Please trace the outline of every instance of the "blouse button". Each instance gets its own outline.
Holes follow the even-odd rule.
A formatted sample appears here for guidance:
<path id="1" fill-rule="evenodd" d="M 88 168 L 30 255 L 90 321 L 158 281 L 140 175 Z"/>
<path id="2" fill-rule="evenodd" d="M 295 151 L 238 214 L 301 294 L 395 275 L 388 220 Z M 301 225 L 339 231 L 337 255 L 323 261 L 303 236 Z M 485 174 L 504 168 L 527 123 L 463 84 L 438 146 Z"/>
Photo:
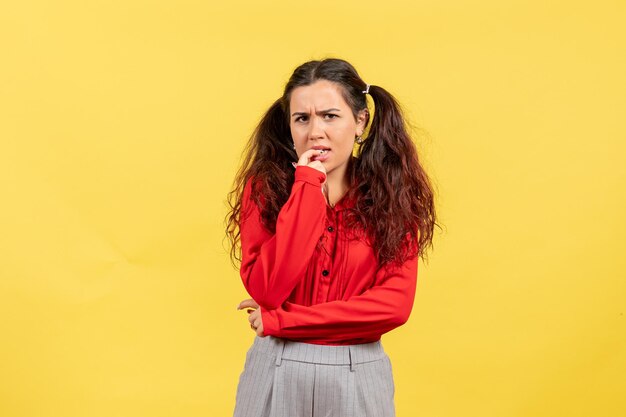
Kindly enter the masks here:
<path id="1" fill-rule="evenodd" d="M 330 232 L 333 232 L 334 228 L 331 226 L 330 226 L 326 229 Z"/>
<path id="2" fill-rule="evenodd" d="M 329 273 L 329 271 L 327 270 L 323 270 L 322 273 L 323 276 L 327 276 Z"/>

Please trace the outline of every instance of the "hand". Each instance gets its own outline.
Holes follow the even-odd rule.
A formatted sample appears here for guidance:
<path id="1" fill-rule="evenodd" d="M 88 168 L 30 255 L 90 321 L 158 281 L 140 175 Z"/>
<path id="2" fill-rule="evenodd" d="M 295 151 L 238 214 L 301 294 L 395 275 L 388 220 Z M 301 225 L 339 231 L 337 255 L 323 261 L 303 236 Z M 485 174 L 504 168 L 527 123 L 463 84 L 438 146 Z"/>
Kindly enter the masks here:
<path id="1" fill-rule="evenodd" d="M 321 161 L 317 160 L 312 160 L 312 158 L 321 154 L 321 150 L 310 149 L 302 153 L 296 165 L 303 165 L 311 167 L 318 170 L 326 175 L 326 170 L 324 166 Z M 326 181 L 326 177 L 324 181 Z"/>
<path id="2" fill-rule="evenodd" d="M 237 306 L 237 310 L 248 307 L 253 308 L 246 311 L 251 315 L 248 318 L 251 328 L 255 331 L 257 335 L 261 337 L 265 337 L 263 330 L 263 324 L 261 316 L 261 307 L 252 299 L 245 299 Z M 256 310 L 252 309 L 256 308 Z"/>
<path id="3" fill-rule="evenodd" d="M 317 160 L 310 161 L 311 159 L 320 154 L 321 150 L 309 149 L 301 155 L 297 164 L 292 162 L 295 169 L 299 165 L 303 165 L 311 167 L 323 173 L 324 173 L 325 177 L 321 187 L 321 191 L 327 201 L 329 201 L 328 193 L 327 175 L 326 170 L 324 166 L 321 161 Z"/>

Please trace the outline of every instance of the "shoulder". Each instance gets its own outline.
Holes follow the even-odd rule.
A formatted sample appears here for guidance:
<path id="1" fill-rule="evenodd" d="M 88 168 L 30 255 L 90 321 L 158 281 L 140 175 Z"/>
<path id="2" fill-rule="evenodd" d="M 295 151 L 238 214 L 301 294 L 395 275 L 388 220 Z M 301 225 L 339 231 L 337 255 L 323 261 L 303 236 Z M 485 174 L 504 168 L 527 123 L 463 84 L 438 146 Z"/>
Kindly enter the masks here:
<path id="1" fill-rule="evenodd" d="M 255 206 L 259 208 L 263 206 L 265 202 L 262 191 L 264 186 L 263 179 L 251 176 L 246 180 L 244 187 L 242 197 L 242 205 L 244 209 L 249 208 Z M 258 199 L 259 204 L 255 203 Z"/>

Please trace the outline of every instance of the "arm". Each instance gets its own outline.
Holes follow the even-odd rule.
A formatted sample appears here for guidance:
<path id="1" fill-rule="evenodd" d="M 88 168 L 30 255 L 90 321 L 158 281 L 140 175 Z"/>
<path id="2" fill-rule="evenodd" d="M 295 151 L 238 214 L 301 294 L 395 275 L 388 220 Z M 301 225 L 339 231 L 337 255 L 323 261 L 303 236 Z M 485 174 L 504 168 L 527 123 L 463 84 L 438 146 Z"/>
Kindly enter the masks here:
<path id="1" fill-rule="evenodd" d="M 265 310 L 275 309 L 285 301 L 303 276 L 319 239 L 324 230 L 326 214 L 326 202 L 321 191 L 321 185 L 325 179 L 325 173 L 308 166 L 296 166 L 295 177 L 290 196 L 279 212 L 276 223 L 276 233 L 273 235 L 265 229 L 261 222 L 259 207 L 250 199 L 251 191 L 251 180 L 245 185 L 242 206 L 242 217 L 240 227 L 242 254 L 242 261 L 240 269 L 240 275 L 246 289 L 252 298 Z"/>
<path id="2" fill-rule="evenodd" d="M 418 257 L 414 256 L 398 268 L 385 267 L 379 270 L 376 276 L 376 284 L 361 294 L 353 296 L 346 300 L 338 300 L 307 306 L 286 302 L 280 307 L 274 310 L 261 310 L 264 334 L 302 341 L 311 340 L 323 340 L 331 343 L 355 339 L 378 340 L 381 335 L 405 323 L 408 319 L 413 306 L 417 279 Z"/>

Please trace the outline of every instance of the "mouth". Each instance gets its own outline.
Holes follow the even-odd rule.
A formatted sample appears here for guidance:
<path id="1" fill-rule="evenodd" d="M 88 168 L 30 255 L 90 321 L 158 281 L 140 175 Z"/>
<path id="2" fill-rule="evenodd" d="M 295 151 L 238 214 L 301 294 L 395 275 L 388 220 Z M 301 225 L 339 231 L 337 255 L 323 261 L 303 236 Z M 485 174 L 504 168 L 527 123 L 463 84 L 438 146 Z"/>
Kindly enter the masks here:
<path id="1" fill-rule="evenodd" d="M 319 146 L 315 146 L 310 149 L 313 149 L 321 151 L 320 155 L 321 154 L 322 155 L 330 151 L 332 149 L 325 147 Z"/>
<path id="2" fill-rule="evenodd" d="M 319 149 L 320 152 L 312 157 L 312 160 L 317 160 L 323 162 L 325 161 L 329 158 L 330 154 L 329 155 L 330 149 Z"/>

